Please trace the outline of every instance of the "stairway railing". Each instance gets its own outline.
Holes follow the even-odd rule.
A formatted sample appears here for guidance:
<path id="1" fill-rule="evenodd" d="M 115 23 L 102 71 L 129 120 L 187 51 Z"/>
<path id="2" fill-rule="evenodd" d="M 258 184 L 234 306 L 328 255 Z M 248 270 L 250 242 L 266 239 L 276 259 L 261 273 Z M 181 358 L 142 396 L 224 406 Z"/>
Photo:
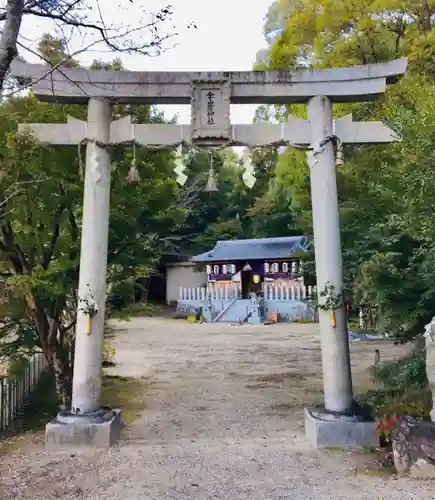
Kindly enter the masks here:
<path id="1" fill-rule="evenodd" d="M 214 318 L 212 322 L 216 322 L 220 320 L 220 319 L 234 304 L 234 303 L 239 299 L 235 298 Z"/>

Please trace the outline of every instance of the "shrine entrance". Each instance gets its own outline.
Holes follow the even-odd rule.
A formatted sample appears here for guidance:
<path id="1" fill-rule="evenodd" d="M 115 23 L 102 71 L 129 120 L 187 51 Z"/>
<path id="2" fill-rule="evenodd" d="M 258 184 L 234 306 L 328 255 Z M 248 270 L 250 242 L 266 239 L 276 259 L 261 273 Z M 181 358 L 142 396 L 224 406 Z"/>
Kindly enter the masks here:
<path id="1" fill-rule="evenodd" d="M 242 294 L 243 298 L 250 298 L 250 293 L 255 293 L 256 295 L 260 295 L 262 291 L 262 286 L 263 282 L 262 277 L 258 274 L 254 273 L 250 267 L 246 266 L 241 272 L 241 282 Z"/>
<path id="2" fill-rule="evenodd" d="M 29 129 L 40 142 L 55 145 L 87 145 L 80 266 L 79 297 L 76 330 L 75 360 L 71 411 L 59 414 L 57 421 L 47 426 L 47 433 L 58 433 L 65 442 L 77 443 L 71 438 L 79 417 L 82 426 L 102 431 L 80 433 L 94 445 L 97 434 L 100 447 L 105 436 L 109 447 L 114 437 L 105 433 L 119 430 L 119 413 L 100 408 L 101 380 L 101 363 L 105 309 L 111 160 L 110 146 L 122 143 L 136 144 L 150 149 L 177 148 L 176 165 L 177 182 L 183 187 L 187 179 L 184 155 L 186 149 L 235 147 L 295 147 L 307 151 L 311 185 L 317 288 L 323 306 L 319 311 L 322 350 L 325 409 L 327 413 L 349 415 L 353 407 L 349 346 L 344 305 L 342 298 L 343 279 L 338 202 L 335 165 L 342 163 L 342 144 L 387 143 L 398 140 L 392 131 L 380 122 L 353 122 L 351 115 L 333 120 L 332 103 L 364 102 L 384 94 L 387 84 L 395 83 L 405 73 L 407 59 L 351 68 L 311 69 L 297 72 L 273 71 L 212 72 L 208 73 L 106 71 L 77 68 L 49 68 L 39 65 L 29 65 L 17 59 L 11 64 L 11 76 L 30 83 L 35 96 L 42 101 L 88 105 L 88 117 L 86 122 L 70 118 L 67 124 L 23 124 L 20 129 Z M 111 105 L 115 102 L 126 104 L 184 104 L 192 106 L 192 125 L 162 124 L 133 124 L 130 115 L 112 122 Z M 307 121 L 290 116 L 284 124 L 257 123 L 252 125 L 233 125 L 230 121 L 230 103 L 235 104 L 307 104 Z M 243 179 L 249 188 L 256 180 L 252 163 L 248 154 Z M 336 438 L 353 432 L 354 424 L 338 419 L 333 425 L 352 425 L 341 433 L 331 432 Z M 244 281 L 245 292 L 261 285 L 246 274 Z M 306 416 L 308 424 L 317 417 L 307 410 Z M 136 166 L 132 165 L 131 178 L 137 178 Z M 319 429 L 314 425 L 311 439 Z"/>

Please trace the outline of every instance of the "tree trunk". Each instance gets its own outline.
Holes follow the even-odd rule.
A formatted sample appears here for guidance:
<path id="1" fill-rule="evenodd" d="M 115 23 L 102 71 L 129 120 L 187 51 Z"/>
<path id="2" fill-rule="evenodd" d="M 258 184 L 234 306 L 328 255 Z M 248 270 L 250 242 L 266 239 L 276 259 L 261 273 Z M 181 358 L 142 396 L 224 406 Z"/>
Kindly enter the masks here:
<path id="1" fill-rule="evenodd" d="M 432 28 L 432 24 L 431 19 L 432 13 L 431 11 L 427 0 L 423 0 L 419 15 L 420 17 L 420 22 L 422 29 L 425 33 L 429 32 Z"/>
<path id="2" fill-rule="evenodd" d="M 68 410 L 71 408 L 72 386 L 72 365 L 69 358 L 69 353 L 64 349 L 59 346 L 54 346 L 51 355 L 51 364 L 55 380 L 56 392 L 59 410 Z"/>
<path id="3" fill-rule="evenodd" d="M 46 312 L 36 296 L 29 294 L 26 297 L 27 305 L 32 313 L 34 324 L 38 333 L 40 344 L 54 376 L 58 406 L 60 410 L 67 410 L 71 409 L 72 389 L 73 358 L 69 343 L 65 341 L 65 334 L 60 336 L 59 324 L 60 322 L 58 317 L 47 317 Z"/>
<path id="4" fill-rule="evenodd" d="M 7 3 L 5 20 L 0 38 L 0 93 L 3 88 L 4 82 L 11 63 L 17 54 L 17 42 L 22 20 L 24 5 L 24 0 L 8 0 Z"/>

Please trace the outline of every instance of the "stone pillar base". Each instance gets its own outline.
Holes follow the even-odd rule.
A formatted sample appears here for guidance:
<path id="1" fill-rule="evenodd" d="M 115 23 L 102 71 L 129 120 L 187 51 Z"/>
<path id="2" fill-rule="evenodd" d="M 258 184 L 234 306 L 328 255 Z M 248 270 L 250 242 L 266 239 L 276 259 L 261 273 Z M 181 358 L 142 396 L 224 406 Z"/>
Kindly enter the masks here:
<path id="1" fill-rule="evenodd" d="M 345 448 L 368 447 L 379 447 L 379 439 L 376 432 L 376 422 L 364 420 L 361 416 L 345 415 L 336 415 L 316 410 L 304 409 L 306 437 L 310 444 L 316 448 Z"/>
<path id="2" fill-rule="evenodd" d="M 102 408 L 95 413 L 84 415 L 75 415 L 68 412 L 60 412 L 55 419 L 46 425 L 46 451 L 52 451 L 81 447 L 107 448 L 116 444 L 121 432 L 123 424 L 121 419 L 120 410 L 114 410 L 106 408 Z"/>

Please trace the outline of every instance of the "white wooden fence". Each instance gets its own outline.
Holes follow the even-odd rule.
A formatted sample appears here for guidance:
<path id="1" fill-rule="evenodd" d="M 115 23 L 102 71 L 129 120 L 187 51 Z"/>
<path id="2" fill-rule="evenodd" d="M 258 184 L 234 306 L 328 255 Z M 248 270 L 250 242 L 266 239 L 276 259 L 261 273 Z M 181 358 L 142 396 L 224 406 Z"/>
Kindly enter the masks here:
<path id="1" fill-rule="evenodd" d="M 317 287 L 309 286 L 307 287 L 296 284 L 288 285 L 280 285 L 276 286 L 271 284 L 265 284 L 263 291 L 264 299 L 270 301 L 270 300 L 287 301 L 305 301 L 303 300 L 312 301 L 316 300 L 317 292 Z M 180 302 L 194 302 L 203 303 L 207 296 L 213 302 L 215 301 L 230 300 L 241 297 L 241 290 L 239 285 L 233 285 L 231 286 L 206 290 L 206 287 L 190 288 L 180 287 Z"/>
<path id="2" fill-rule="evenodd" d="M 28 397 L 34 392 L 42 374 L 47 368 L 47 361 L 42 353 L 37 353 L 31 358 L 22 375 L 18 377 L 6 378 L 0 379 L 0 432 L 6 430 L 17 415 L 23 408 Z"/>
<path id="3" fill-rule="evenodd" d="M 279 286 L 265 284 L 264 289 L 264 300 L 271 301 L 275 300 L 278 301 L 306 301 L 315 301 L 317 297 L 317 287 L 309 286 L 308 287 L 292 284 L 294 285 L 277 285 Z"/>
<path id="4" fill-rule="evenodd" d="M 207 296 L 211 301 L 233 300 L 241 296 L 240 286 L 236 285 L 227 287 L 217 288 L 210 288 L 208 291 L 205 287 L 191 288 L 180 288 L 180 301 L 199 302 L 204 302 Z"/>

